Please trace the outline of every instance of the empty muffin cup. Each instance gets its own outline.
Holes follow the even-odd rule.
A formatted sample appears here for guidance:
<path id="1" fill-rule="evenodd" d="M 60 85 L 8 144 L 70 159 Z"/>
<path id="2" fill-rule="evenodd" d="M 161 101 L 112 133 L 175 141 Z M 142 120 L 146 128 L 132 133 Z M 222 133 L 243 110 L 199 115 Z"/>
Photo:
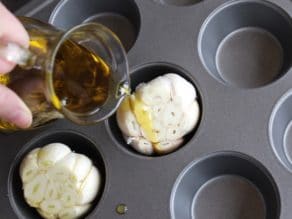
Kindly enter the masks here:
<path id="1" fill-rule="evenodd" d="M 62 0 L 56 7 L 52 13 L 50 17 L 49 22 L 59 28 L 64 29 L 68 29 L 81 23 L 96 22 L 101 24 L 107 27 L 111 30 L 118 36 L 127 52 L 131 49 L 135 42 L 137 38 L 139 32 L 140 26 L 140 16 L 139 11 L 137 6 L 133 0 L 122 0 L 124 1 L 114 0 L 101 1 L 91 0 Z"/>
<path id="2" fill-rule="evenodd" d="M 284 74 L 291 67 L 292 59 L 292 40 L 292 25 L 290 16 L 285 11 L 275 4 L 267 1 L 259 0 L 238 0 L 224 4 L 211 13 L 202 26 L 199 36 L 198 45 L 200 58 L 203 64 L 210 74 L 219 81 L 227 85 L 242 88 L 257 88 L 268 84 L 276 80 Z"/>
<path id="3" fill-rule="evenodd" d="M 199 107 L 199 118 L 197 122 L 196 127 L 188 134 L 183 138 L 183 142 L 175 149 L 165 153 L 154 153 L 150 155 L 146 153 L 138 153 L 131 145 L 127 144 L 126 140 L 124 139 L 123 134 L 121 130 L 118 125 L 117 118 L 116 114 L 109 118 L 106 123 L 107 130 L 113 140 L 118 146 L 124 150 L 132 154 L 136 154 L 151 156 L 159 156 L 173 152 L 178 149 L 185 145 L 192 139 L 196 132 L 199 126 L 202 117 L 203 109 L 201 100 L 200 91 L 196 85 L 195 81 L 192 77 L 190 73 L 189 73 L 184 69 L 176 65 L 168 63 L 159 62 L 157 63 L 152 63 L 146 64 L 137 68 L 130 74 L 131 82 L 131 90 L 134 91 L 137 86 L 141 83 L 146 83 L 158 77 L 169 73 L 173 73 L 177 74 L 191 83 L 196 90 L 197 96 L 197 100 Z"/>
<path id="4" fill-rule="evenodd" d="M 204 0 L 152 0 L 155 2 L 163 5 L 167 5 L 182 6 L 188 6 L 196 4 Z"/>
<path id="5" fill-rule="evenodd" d="M 282 164 L 286 168 L 292 173 L 292 90 L 290 90 L 282 96 L 276 104 L 271 115 L 269 125 L 269 132 L 270 142 L 274 152 L 278 159 Z"/>
<path id="6" fill-rule="evenodd" d="M 171 196 L 170 204 L 171 218 L 174 219 L 223 219 L 221 218 L 236 219 L 252 218 L 261 219 L 275 219 L 279 218 L 280 212 L 280 199 L 277 187 L 273 179 L 267 170 L 257 161 L 249 156 L 234 152 L 219 152 L 196 161 L 187 166 L 180 175 L 175 183 Z"/>
<path id="7" fill-rule="evenodd" d="M 8 192 L 10 203 L 14 211 L 18 218 L 27 219 L 37 219 L 42 217 L 37 213 L 35 208 L 31 207 L 27 204 L 22 190 L 23 186 L 20 176 L 20 165 L 25 156 L 31 151 L 36 148 L 45 146 L 51 143 L 62 143 L 70 147 L 72 151 L 78 153 L 82 154 L 86 156 L 92 160 L 93 164 L 99 171 L 101 179 L 100 187 L 99 192 L 97 196 L 92 203 L 92 206 L 89 210 L 84 216 L 90 215 L 97 206 L 102 196 L 103 191 L 105 186 L 106 175 L 105 170 L 105 165 L 103 161 L 102 156 L 98 150 L 96 144 L 87 137 L 82 134 L 78 133 L 74 131 L 54 131 L 56 132 L 46 133 L 34 138 L 25 145 L 22 148 L 17 155 L 10 169 L 8 180 Z"/>

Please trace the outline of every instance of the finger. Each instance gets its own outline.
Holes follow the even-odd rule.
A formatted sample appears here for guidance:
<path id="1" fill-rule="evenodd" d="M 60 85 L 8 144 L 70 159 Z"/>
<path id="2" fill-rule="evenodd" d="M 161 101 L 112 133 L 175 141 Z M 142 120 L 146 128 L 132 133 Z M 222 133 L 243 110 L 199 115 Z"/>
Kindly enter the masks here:
<path id="1" fill-rule="evenodd" d="M 22 101 L 13 91 L 6 87 L 2 85 L 0 85 L 0 118 L 8 122 L 12 123 L 21 128 L 27 128 L 31 125 L 32 121 L 32 115 L 29 109 L 28 108 Z"/>
<path id="2" fill-rule="evenodd" d="M 0 75 L 4 73 L 6 73 L 12 71 L 12 70 L 15 66 L 15 64 L 7 61 L 1 58 L 0 59 Z"/>
<path id="3" fill-rule="evenodd" d="M 29 38 L 28 34 L 23 26 L 17 18 L 0 2 L 0 39 L 5 42 L 12 42 L 17 43 L 26 48 L 29 46 Z M 11 71 L 15 64 L 7 61 L 1 58 L 0 59 L 0 72 L 5 73 Z"/>

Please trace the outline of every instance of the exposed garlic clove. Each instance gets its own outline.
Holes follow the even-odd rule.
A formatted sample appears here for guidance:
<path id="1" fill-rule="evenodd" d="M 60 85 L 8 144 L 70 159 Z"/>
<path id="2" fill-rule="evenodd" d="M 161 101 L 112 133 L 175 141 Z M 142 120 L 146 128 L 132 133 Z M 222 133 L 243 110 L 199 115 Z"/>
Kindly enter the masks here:
<path id="1" fill-rule="evenodd" d="M 157 105 L 155 104 L 167 103 L 171 98 L 171 92 L 170 94 L 171 88 L 171 84 L 169 80 L 165 80 L 164 78 L 160 76 L 143 85 L 138 87 L 135 92 L 136 92 L 137 97 L 146 104 L 150 106 Z"/>
<path id="2" fill-rule="evenodd" d="M 42 212 L 46 212 L 48 214 L 53 215 L 57 215 L 62 208 L 62 205 L 60 201 L 58 200 L 46 200 L 42 201 L 40 205 L 40 209 L 42 209 Z"/>
<path id="3" fill-rule="evenodd" d="M 160 122 L 164 125 L 165 129 L 167 127 L 173 126 L 177 126 L 181 121 L 183 116 L 183 110 L 180 105 L 179 105 L 175 103 L 168 103 L 165 107 L 163 111 L 161 112 L 160 119 L 161 117 Z M 157 122 L 159 122 L 158 120 Z"/>
<path id="4" fill-rule="evenodd" d="M 25 182 L 25 183 L 29 181 L 33 178 L 38 174 L 38 160 L 37 162 L 38 154 L 40 149 L 38 148 L 35 149 L 29 153 L 29 155 L 25 157 L 20 166 L 20 176 L 23 182 Z"/>
<path id="5" fill-rule="evenodd" d="M 171 81 L 172 87 L 172 96 L 173 100 L 175 100 L 180 103 L 183 108 L 185 108 L 193 101 L 197 98 L 197 93 L 195 88 L 192 84 L 182 77 L 178 75 L 173 73 L 168 73 L 170 74 L 166 74 L 163 76 L 167 78 Z"/>
<path id="6" fill-rule="evenodd" d="M 38 207 L 40 203 L 41 202 L 42 202 L 45 196 L 45 194 L 48 182 L 47 178 L 45 174 L 39 174 L 30 181 L 23 186 L 24 192 L 24 196 L 26 200 L 30 205 L 34 207 Z"/>
<path id="7" fill-rule="evenodd" d="M 154 149 L 156 153 L 161 154 L 166 154 L 171 152 L 178 148 L 183 142 L 183 139 L 181 138 L 179 139 L 178 139 L 174 141 L 168 141 L 157 143 L 154 144 Z"/>
<path id="8" fill-rule="evenodd" d="M 38 164 L 40 168 L 42 168 L 46 169 L 52 166 L 57 162 L 62 159 L 68 154 L 71 152 L 70 148 L 67 146 L 61 143 L 52 143 L 40 149 L 39 153 L 38 154 Z"/>
<path id="9" fill-rule="evenodd" d="M 63 207 L 69 207 L 73 206 L 78 205 L 79 201 L 79 191 L 77 187 L 72 187 L 66 186 L 62 188 L 62 196 L 61 194 L 60 200 L 62 204 Z"/>
<path id="10" fill-rule="evenodd" d="M 189 106 L 189 110 L 184 113 L 184 116 L 181 123 L 181 129 L 182 129 L 184 134 L 188 134 L 190 132 L 195 128 L 198 123 L 200 116 L 200 107 L 198 102 L 196 101 L 195 101 Z"/>
<path id="11" fill-rule="evenodd" d="M 64 170 L 64 172 L 68 172 L 72 173 L 74 172 L 75 164 L 76 166 L 77 156 L 79 156 L 75 153 L 69 153 L 60 160 L 55 164 L 54 169 L 59 169 Z M 65 171 L 66 169 L 68 171 Z"/>
<path id="12" fill-rule="evenodd" d="M 133 112 L 132 111 L 130 104 L 130 98 L 128 97 L 126 97 L 117 111 L 117 116 L 116 116 L 118 124 L 121 130 L 123 130 L 124 133 L 129 136 L 139 136 L 141 133 L 140 127 Z"/>
<path id="13" fill-rule="evenodd" d="M 151 143 L 149 141 L 142 137 L 128 137 L 130 138 L 125 137 L 128 144 L 129 144 L 137 151 L 143 154 L 148 155 L 152 155 L 154 151 L 153 152 L 153 147 Z"/>
<path id="14" fill-rule="evenodd" d="M 59 194 L 59 190 L 60 186 L 58 183 L 58 182 L 51 180 L 53 179 L 48 179 L 48 182 L 45 194 L 45 198 L 43 199 L 49 200 L 53 200 L 58 199 Z"/>
<path id="15" fill-rule="evenodd" d="M 82 184 L 80 189 L 79 192 L 80 198 L 79 196 L 78 204 L 80 205 L 87 204 L 93 201 L 97 194 L 99 190 L 101 182 L 101 179 L 99 171 L 94 167 L 92 167 L 88 175 Z"/>
<path id="16" fill-rule="evenodd" d="M 39 214 L 44 218 L 49 219 L 58 219 L 57 215 L 51 214 L 42 210 L 43 209 L 38 208 L 36 209 Z"/>
<path id="17" fill-rule="evenodd" d="M 70 208 L 65 208 L 60 211 L 59 216 L 62 219 L 74 219 L 79 218 L 83 215 L 89 210 L 90 206 L 89 203 L 88 205 L 76 206 L 74 206 Z"/>
<path id="18" fill-rule="evenodd" d="M 91 160 L 86 156 L 81 154 L 76 154 L 76 160 L 74 170 L 73 172 L 78 182 L 79 181 L 84 181 L 85 179 L 88 175 L 91 169 L 92 165 L 93 165 Z"/>

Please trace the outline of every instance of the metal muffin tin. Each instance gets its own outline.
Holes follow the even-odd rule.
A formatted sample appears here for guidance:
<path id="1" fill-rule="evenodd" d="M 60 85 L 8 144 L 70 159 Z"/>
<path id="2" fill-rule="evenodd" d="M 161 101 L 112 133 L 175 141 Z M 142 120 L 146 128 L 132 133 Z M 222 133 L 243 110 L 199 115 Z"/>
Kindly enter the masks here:
<path id="1" fill-rule="evenodd" d="M 59 120 L 37 130 L 0 135 L 0 167 L 1 191 L 0 202 L 0 217 L 10 219 L 18 217 L 25 219 L 41 218 L 24 202 L 18 170 L 19 163 L 25 154 L 35 147 L 42 146 L 47 143 L 57 141 L 66 143 L 76 151 L 90 156 L 101 170 L 104 179 L 102 190 L 86 218 L 119 219 L 117 218 L 138 219 L 241 219 L 290 219 L 292 198 L 292 82 L 292 2 L 288 0 L 238 0 L 234 1 L 218 0 L 110 0 L 106 1 L 80 0 L 68 0 L 60 2 L 56 0 L 32 0 L 14 13 L 18 15 L 31 16 L 51 23 L 64 29 L 82 22 L 97 21 L 109 26 L 121 39 L 127 50 L 133 89 L 139 82 L 144 82 L 164 73 L 175 72 L 184 77 L 196 86 L 199 94 L 202 113 L 198 128 L 187 136 L 183 146 L 170 154 L 152 157 L 139 154 L 131 149 L 124 141 L 119 130 L 114 116 L 106 121 L 94 126 L 81 127 L 64 120 Z M 128 206 L 125 214 L 118 214 L 116 208 L 121 204 Z"/>

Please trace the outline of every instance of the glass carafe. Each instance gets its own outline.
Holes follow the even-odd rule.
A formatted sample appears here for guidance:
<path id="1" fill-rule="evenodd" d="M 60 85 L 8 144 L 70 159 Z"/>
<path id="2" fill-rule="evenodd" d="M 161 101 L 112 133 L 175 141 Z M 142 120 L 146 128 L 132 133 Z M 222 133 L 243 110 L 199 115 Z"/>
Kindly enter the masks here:
<path id="1" fill-rule="evenodd" d="M 0 49 L 0 55 L 10 61 L 18 63 L 18 67 L 8 74 L 0 75 L 0 83 L 7 86 L 18 94 L 26 104 L 33 114 L 33 120 L 31 128 L 35 128 L 43 125 L 50 121 L 64 117 L 78 124 L 83 125 L 93 124 L 103 120 L 113 114 L 126 94 L 129 92 L 129 82 L 128 66 L 126 54 L 122 45 L 118 38 L 108 28 L 96 23 L 90 23 L 82 24 L 64 32 L 50 25 L 34 19 L 25 17 L 18 17 L 29 34 L 30 40 L 29 50 L 25 49 L 15 44 L 8 42 L 2 45 Z M 0 130 L 5 131 L 11 131 L 19 129 L 11 123 L 0 120 Z"/>

